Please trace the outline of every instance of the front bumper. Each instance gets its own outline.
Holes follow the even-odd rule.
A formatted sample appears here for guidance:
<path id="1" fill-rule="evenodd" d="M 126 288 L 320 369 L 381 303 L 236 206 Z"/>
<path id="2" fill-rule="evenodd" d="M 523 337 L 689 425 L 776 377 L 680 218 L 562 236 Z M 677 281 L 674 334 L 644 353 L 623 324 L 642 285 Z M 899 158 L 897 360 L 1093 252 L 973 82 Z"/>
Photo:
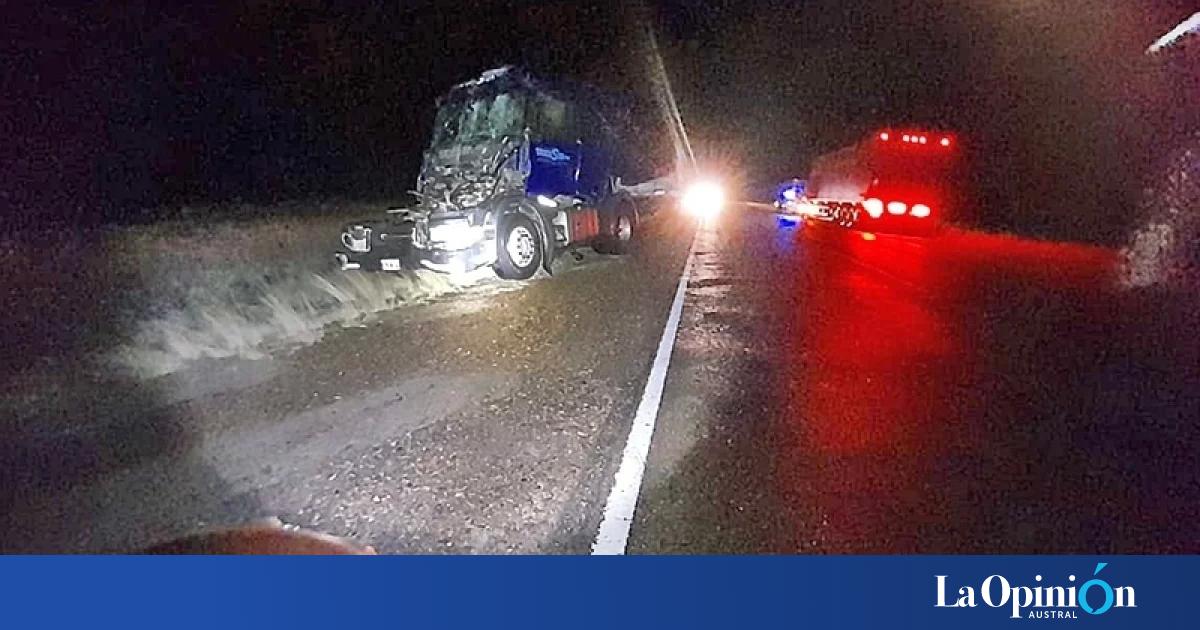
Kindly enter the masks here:
<path id="1" fill-rule="evenodd" d="M 776 207 L 778 213 L 820 221 L 832 221 L 833 217 L 820 205 L 809 202 L 803 198 L 782 203 L 777 200 Z"/>
<path id="2" fill-rule="evenodd" d="M 444 273 L 459 273 L 468 272 L 496 262 L 495 239 L 484 239 L 464 249 L 450 250 L 435 247 L 417 247 L 408 238 L 391 242 L 377 243 L 367 252 L 356 252 L 343 248 L 335 252 L 335 259 L 342 270 L 389 271 L 428 269 Z"/>

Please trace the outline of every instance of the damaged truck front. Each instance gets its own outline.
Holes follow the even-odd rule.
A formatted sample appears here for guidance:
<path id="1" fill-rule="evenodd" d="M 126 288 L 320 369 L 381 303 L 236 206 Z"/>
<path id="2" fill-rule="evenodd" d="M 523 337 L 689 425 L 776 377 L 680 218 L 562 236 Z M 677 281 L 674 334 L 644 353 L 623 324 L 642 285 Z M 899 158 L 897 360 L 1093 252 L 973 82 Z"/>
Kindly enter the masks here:
<path id="1" fill-rule="evenodd" d="M 455 87 L 441 99 L 415 192 L 419 200 L 416 207 L 390 210 L 385 218 L 346 225 L 336 257 L 343 269 L 382 271 L 423 268 L 450 273 L 490 267 L 503 279 L 528 279 L 541 267 L 549 269 L 554 256 L 573 247 L 588 246 L 609 254 L 625 251 L 639 225 L 639 211 L 621 178 L 638 178 L 647 160 L 621 146 L 622 135 L 616 115 L 597 106 L 606 97 L 586 87 L 547 83 L 507 66 Z"/>

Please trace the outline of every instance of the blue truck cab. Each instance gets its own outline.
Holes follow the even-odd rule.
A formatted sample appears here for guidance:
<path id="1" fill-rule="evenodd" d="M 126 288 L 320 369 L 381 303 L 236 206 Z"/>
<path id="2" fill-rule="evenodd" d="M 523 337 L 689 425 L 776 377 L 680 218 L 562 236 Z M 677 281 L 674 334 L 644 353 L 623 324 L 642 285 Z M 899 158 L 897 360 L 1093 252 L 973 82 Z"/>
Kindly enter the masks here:
<path id="1" fill-rule="evenodd" d="M 439 102 L 429 146 L 425 153 L 415 192 L 420 201 L 415 207 L 390 210 L 386 218 L 345 226 L 336 256 L 342 268 L 381 271 L 420 268 L 457 273 L 490 266 L 504 279 L 527 279 L 541 267 L 548 270 L 555 255 L 572 247 L 589 246 L 609 254 L 626 250 L 640 217 L 632 197 L 622 192 L 621 179 L 630 175 L 638 159 L 629 159 L 622 143 L 621 107 L 603 107 L 614 98 L 586 86 L 543 81 L 517 68 L 503 66 L 452 88 Z"/>

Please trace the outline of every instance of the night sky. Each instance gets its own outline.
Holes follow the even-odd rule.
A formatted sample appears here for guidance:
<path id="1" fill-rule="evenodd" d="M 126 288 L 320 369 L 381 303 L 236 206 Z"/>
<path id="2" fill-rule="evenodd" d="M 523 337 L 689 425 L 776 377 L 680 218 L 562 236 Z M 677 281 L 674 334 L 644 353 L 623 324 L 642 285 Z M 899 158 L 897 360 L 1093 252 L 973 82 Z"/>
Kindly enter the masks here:
<path id="1" fill-rule="evenodd" d="M 255 0 L 231 3 L 95 3 L 79 9 L 42 4 L 14 10 L 5 27 L 0 196 L 11 228 L 49 219 L 89 222 L 169 218 L 177 205 L 238 199 L 255 202 L 314 197 L 385 198 L 411 188 L 439 92 L 489 67 L 516 62 L 540 72 L 583 79 L 611 89 L 645 93 L 645 73 L 635 32 L 638 12 L 616 2 L 412 2 L 292 2 Z M 701 153 L 729 164 L 748 180 L 765 182 L 803 173 L 810 158 L 885 125 L 913 122 L 957 129 L 967 140 L 982 223 L 1037 233 L 1103 240 L 1119 205 L 1135 195 L 1154 149 L 1154 124 L 1161 77 L 1140 53 L 1151 40 L 1195 9 L 1189 2 L 1007 0 L 858 2 L 827 0 L 809 2 L 664 0 L 649 7 L 684 118 Z"/>

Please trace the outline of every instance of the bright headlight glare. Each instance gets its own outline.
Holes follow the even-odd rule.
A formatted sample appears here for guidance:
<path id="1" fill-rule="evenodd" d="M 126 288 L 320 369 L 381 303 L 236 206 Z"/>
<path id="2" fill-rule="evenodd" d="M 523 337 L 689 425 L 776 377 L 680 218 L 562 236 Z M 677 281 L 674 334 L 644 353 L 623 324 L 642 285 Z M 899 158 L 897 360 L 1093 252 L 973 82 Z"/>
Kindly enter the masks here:
<path id="1" fill-rule="evenodd" d="M 707 217 L 715 215 L 723 209 L 725 202 L 725 195 L 721 186 L 715 182 L 707 181 L 700 181 L 689 186 L 682 199 L 682 207 L 688 212 L 700 217 Z"/>
<path id="2" fill-rule="evenodd" d="M 454 250 L 465 249 L 473 245 L 482 238 L 482 226 L 471 226 L 466 219 L 443 221 L 430 226 L 430 240 L 435 244 L 445 249 Z"/>

